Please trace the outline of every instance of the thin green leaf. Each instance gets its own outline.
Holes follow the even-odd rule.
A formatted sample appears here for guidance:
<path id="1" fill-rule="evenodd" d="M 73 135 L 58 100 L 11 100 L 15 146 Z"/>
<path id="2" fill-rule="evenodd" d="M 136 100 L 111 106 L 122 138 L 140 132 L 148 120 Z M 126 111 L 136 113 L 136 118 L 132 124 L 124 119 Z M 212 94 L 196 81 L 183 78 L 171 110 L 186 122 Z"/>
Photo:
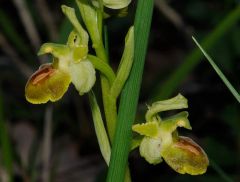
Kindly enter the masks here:
<path id="1" fill-rule="evenodd" d="M 212 59 L 205 51 L 193 36 L 192 38 L 196 44 L 205 56 L 206 58 L 212 66 L 213 68 L 219 76 L 230 91 L 240 104 L 240 96 L 236 90 L 228 80 L 222 72 L 214 62 Z"/>
<path id="2" fill-rule="evenodd" d="M 93 118 L 94 126 L 98 141 L 102 155 L 104 159 L 107 164 L 108 166 L 109 164 L 111 152 L 111 149 L 107 134 L 105 129 L 101 114 L 99 107 L 96 100 L 95 96 L 93 92 L 89 92 L 88 97 L 89 95 L 90 104 Z"/>
<path id="3" fill-rule="evenodd" d="M 135 20 L 134 25 L 134 45 L 134 60 L 132 69 L 128 79 L 123 89 L 120 101 L 119 111 L 117 125 L 114 137 L 114 141 L 112 149 L 112 153 L 110 163 L 107 179 L 108 182 L 120 182 L 124 181 L 124 177 L 126 170 L 128 155 L 130 149 L 130 145 L 132 136 L 132 125 L 135 118 L 136 110 L 138 101 L 141 82 L 142 78 L 143 70 L 147 47 L 149 33 L 150 29 L 154 0 L 139 0 L 138 2 Z"/>
<path id="4" fill-rule="evenodd" d="M 160 100 L 165 99 L 172 95 L 173 93 L 186 77 L 198 64 L 200 61 L 203 55 L 201 54 L 200 50 L 196 48 L 188 55 L 180 66 L 175 70 L 173 72 L 170 76 L 165 82 L 155 86 L 155 88 L 153 88 L 151 93 L 149 99 L 156 100 Z M 230 30 L 239 21 L 240 17 L 240 5 L 239 5 L 229 13 L 219 24 L 201 43 L 201 45 L 206 49 L 204 50 L 208 50 L 214 46 L 216 42 Z"/>
<path id="5" fill-rule="evenodd" d="M 120 94 L 123 87 L 128 77 L 129 76 L 133 61 L 134 51 L 134 29 L 132 25 L 129 30 L 126 36 L 125 41 L 125 46 L 124 50 L 119 67 L 117 73 L 116 78 L 111 88 L 111 95 L 113 95 L 113 97 L 118 98 L 119 94 Z"/>

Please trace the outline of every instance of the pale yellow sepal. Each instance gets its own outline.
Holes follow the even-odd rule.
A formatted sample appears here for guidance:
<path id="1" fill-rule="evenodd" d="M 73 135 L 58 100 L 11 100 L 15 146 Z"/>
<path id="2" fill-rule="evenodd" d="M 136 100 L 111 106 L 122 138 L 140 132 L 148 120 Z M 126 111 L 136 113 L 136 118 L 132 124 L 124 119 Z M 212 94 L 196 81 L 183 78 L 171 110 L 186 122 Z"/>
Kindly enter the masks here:
<path id="1" fill-rule="evenodd" d="M 40 48 L 39 52 L 38 53 L 39 56 L 45 54 L 51 54 L 55 57 L 62 57 L 67 56 L 70 52 L 70 50 L 68 46 L 60 44 L 52 43 L 44 43 Z"/>
<path id="2" fill-rule="evenodd" d="M 159 125 L 158 122 L 154 121 L 155 122 L 150 122 L 138 124 L 136 124 L 132 126 L 132 130 L 140 134 L 141 135 L 147 136 L 150 137 L 157 137 L 159 129 Z"/>

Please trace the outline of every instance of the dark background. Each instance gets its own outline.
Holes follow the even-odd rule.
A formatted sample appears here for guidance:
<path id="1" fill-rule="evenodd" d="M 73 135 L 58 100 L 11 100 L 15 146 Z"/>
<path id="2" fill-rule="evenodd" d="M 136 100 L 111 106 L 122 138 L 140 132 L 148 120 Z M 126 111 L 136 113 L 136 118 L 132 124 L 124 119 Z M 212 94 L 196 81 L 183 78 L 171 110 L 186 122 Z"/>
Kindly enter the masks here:
<path id="1" fill-rule="evenodd" d="M 19 9 L 20 5 L 16 1 L 0 0 L 0 76 L 1 118 L 0 173 L 0 180 L 4 181 L 7 172 L 6 168 L 9 164 L 8 157 L 13 165 L 15 181 L 44 181 L 43 177 L 47 172 L 51 177 L 52 181 L 64 182 L 87 181 L 104 181 L 107 169 L 101 156 L 94 131 L 93 124 L 86 95 L 80 97 L 72 85 L 61 101 L 52 104 L 32 105 L 26 101 L 24 95 L 24 88 L 28 77 L 41 63 L 50 61 L 49 57 L 37 57 L 36 54 L 41 44 L 45 42 L 53 42 L 64 43 L 72 27 L 61 12 L 61 4 L 76 7 L 75 3 L 71 0 L 67 1 L 26 0 L 18 1 L 24 4 L 23 9 Z M 147 181 L 181 182 L 190 181 L 201 182 L 240 181 L 240 112 L 238 103 L 205 59 L 198 59 L 194 58 L 196 63 L 183 78 L 172 85 L 174 91 L 170 96 L 182 93 L 189 101 L 189 117 L 193 130 L 189 131 L 180 128 L 180 134 L 191 137 L 204 148 L 209 157 L 211 165 L 205 175 L 199 176 L 180 175 L 175 172 L 164 162 L 156 166 L 150 165 L 140 156 L 138 150 L 131 152 L 129 160 L 133 180 L 138 182 Z M 168 93 L 168 88 L 163 85 L 188 58 L 193 52 L 196 47 L 191 38 L 193 34 L 200 42 L 208 37 L 213 37 L 212 32 L 239 6 L 237 1 L 231 0 L 187 0 L 183 1 L 175 0 L 164 1 L 156 0 L 154 11 L 147 55 L 136 121 L 143 121 L 146 109 L 146 105 L 163 98 L 163 93 Z M 240 13 L 238 13 L 236 20 L 229 28 L 210 45 L 207 50 L 214 60 L 238 91 L 239 89 L 240 67 L 240 27 L 239 23 Z M 108 27 L 111 65 L 116 69 L 122 53 L 125 34 L 129 26 L 133 23 L 136 1 L 133 1 L 129 8 L 129 14 L 123 18 L 112 17 L 106 20 Z M 94 88 L 100 96 L 99 83 Z M 50 158 L 46 157 L 46 151 L 51 151 Z M 9 136 L 9 142 L 5 145 L 6 136 Z M 8 148 L 10 149 L 9 156 L 5 156 Z M 51 138 L 47 137 L 49 126 Z"/>

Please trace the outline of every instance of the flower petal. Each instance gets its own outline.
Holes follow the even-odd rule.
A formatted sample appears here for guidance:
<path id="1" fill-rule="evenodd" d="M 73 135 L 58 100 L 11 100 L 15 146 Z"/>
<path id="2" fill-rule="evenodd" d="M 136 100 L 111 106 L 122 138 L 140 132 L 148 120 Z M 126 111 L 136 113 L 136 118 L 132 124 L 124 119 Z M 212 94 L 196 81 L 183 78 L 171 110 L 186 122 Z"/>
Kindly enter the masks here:
<path id="1" fill-rule="evenodd" d="M 69 74 L 61 70 L 57 69 L 54 68 L 52 64 L 44 64 L 31 76 L 26 85 L 25 90 L 25 96 L 27 100 L 31 103 L 36 104 L 40 104 L 48 102 L 49 100 L 53 102 L 59 100 L 64 94 L 66 92 L 71 81 L 71 78 Z"/>
<path id="2" fill-rule="evenodd" d="M 72 78 L 72 82 L 78 91 L 80 95 L 82 95 L 87 92 L 90 91 L 96 81 L 95 70 L 92 64 L 89 60 L 85 59 L 87 60 L 83 60 L 77 63 L 71 63 L 69 67 L 69 70 Z"/>
<path id="3" fill-rule="evenodd" d="M 140 151 L 140 155 L 145 158 L 145 160 L 149 162 L 151 164 L 157 164 L 161 162 L 162 162 L 161 153 L 161 140 L 148 137 L 144 137 L 140 145 L 139 150 Z"/>
<path id="4" fill-rule="evenodd" d="M 131 0 L 103 0 L 103 2 L 104 6 L 105 6 L 112 9 L 121 9 L 126 7 L 130 4 Z"/>
<path id="5" fill-rule="evenodd" d="M 153 121 L 158 114 L 159 113 L 165 111 L 173 110 L 178 109 L 183 109 L 188 107 L 187 100 L 185 97 L 180 94 L 178 94 L 178 95 L 170 99 L 165 100 L 161 101 L 154 102 L 151 106 L 148 107 L 148 110 L 145 115 L 146 122 Z"/>
<path id="6" fill-rule="evenodd" d="M 188 119 L 188 112 L 184 111 L 173 116 L 169 117 L 168 118 L 161 121 L 159 127 L 159 138 L 161 138 L 162 142 L 162 148 L 163 150 L 171 145 L 173 141 L 173 132 L 176 132 L 177 127 L 183 127 L 189 129 L 191 129 L 191 127 L 190 123 Z"/>
<path id="7" fill-rule="evenodd" d="M 166 150 L 162 151 L 162 155 L 164 159 L 168 164 L 170 166 L 177 172 L 183 174 L 187 173 L 193 175 L 199 175 L 205 173 L 207 169 L 209 162 L 206 154 L 202 148 L 192 140 L 190 138 L 181 136 L 178 140 L 168 147 Z"/>

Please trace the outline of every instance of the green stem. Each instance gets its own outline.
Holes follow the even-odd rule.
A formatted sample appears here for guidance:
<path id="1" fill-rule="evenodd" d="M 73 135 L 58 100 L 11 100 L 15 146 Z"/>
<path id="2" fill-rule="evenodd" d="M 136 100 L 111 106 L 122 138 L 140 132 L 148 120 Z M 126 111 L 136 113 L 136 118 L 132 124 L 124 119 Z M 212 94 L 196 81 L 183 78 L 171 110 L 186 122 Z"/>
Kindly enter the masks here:
<path id="1" fill-rule="evenodd" d="M 92 42 L 92 46 L 94 49 L 98 58 L 103 61 L 103 62 L 108 63 L 108 58 L 107 53 L 104 47 L 102 36 L 102 31 L 103 27 L 102 26 L 103 22 L 102 11 L 93 7 L 90 1 L 86 0 L 76 0 L 78 6 L 82 17 L 90 35 Z M 103 101 L 105 115 L 108 132 L 110 139 L 112 142 L 115 129 L 117 115 L 116 98 L 112 97 L 110 93 L 110 85 L 107 78 L 103 75 L 101 74 L 102 97 Z"/>
<path id="2" fill-rule="evenodd" d="M 102 11 L 92 6 L 88 0 L 79 0 L 75 1 L 77 2 L 79 8 L 84 22 L 87 28 L 91 38 L 93 45 L 92 45 L 95 50 L 97 57 L 101 60 L 106 63 L 108 63 L 108 56 L 102 40 L 102 24 L 103 22 Z M 116 125 L 117 113 L 117 98 L 110 94 L 110 90 L 111 86 L 108 80 L 105 76 L 101 74 L 101 75 L 102 97 L 107 127 L 110 140 L 111 143 L 113 140 Z M 125 180 L 127 181 L 131 181 L 131 179 L 129 173 L 127 173 Z M 106 40 L 105 45 L 107 45 L 107 37 L 106 35 L 104 40 Z"/>
<path id="3" fill-rule="evenodd" d="M 117 114 L 117 108 L 116 104 L 117 102 L 117 98 L 112 96 L 110 93 L 110 85 L 108 81 L 104 75 L 101 75 L 102 94 L 104 109 L 107 127 L 108 132 L 111 144 L 113 141 L 113 139 L 115 131 L 116 126 Z M 104 44 L 98 44 L 98 46 L 94 47 L 96 52 L 97 56 L 105 62 L 108 63 L 108 59 L 107 54 L 103 45 Z M 131 182 L 131 179 L 129 167 L 127 165 L 125 177 L 124 181 L 127 182 Z M 107 41 L 106 37 L 105 36 L 105 41 Z M 103 30 L 106 31 L 106 29 Z"/>
<path id="4" fill-rule="evenodd" d="M 154 2 L 153 0 L 138 0 L 136 15 L 134 25 L 134 60 L 131 72 L 127 81 L 125 84 L 121 97 L 119 108 L 118 118 L 116 130 L 113 143 L 110 164 L 108 172 L 107 182 L 122 182 L 126 173 L 126 169 L 128 158 L 128 153 L 130 149 L 130 145 L 132 137 L 132 132 L 131 130 L 133 121 L 135 117 L 139 94 L 144 65 L 144 63 L 147 47 L 148 37 L 150 30 L 151 21 Z"/>
<path id="5" fill-rule="evenodd" d="M 104 159 L 108 166 L 109 166 L 111 151 L 111 149 L 109 141 L 106 130 L 105 129 L 101 114 L 100 110 L 93 92 L 89 92 L 89 95 L 88 93 L 91 108 L 94 124 L 95 131 L 97 136 L 97 138 L 102 155 Z M 130 173 L 130 171 L 128 167 L 127 168 L 125 178 L 125 182 L 131 182 Z"/>
<path id="6" fill-rule="evenodd" d="M 107 79 L 104 75 L 101 75 L 102 96 L 103 101 L 104 109 L 106 120 L 107 127 L 110 140 L 111 144 L 112 143 L 114 134 L 117 116 L 116 98 L 112 97 L 112 96 L 110 93 L 110 85 Z M 107 63 L 108 63 L 108 60 L 106 52 L 102 43 L 101 43 L 97 46 L 95 47 L 96 55 L 102 60 Z"/>

